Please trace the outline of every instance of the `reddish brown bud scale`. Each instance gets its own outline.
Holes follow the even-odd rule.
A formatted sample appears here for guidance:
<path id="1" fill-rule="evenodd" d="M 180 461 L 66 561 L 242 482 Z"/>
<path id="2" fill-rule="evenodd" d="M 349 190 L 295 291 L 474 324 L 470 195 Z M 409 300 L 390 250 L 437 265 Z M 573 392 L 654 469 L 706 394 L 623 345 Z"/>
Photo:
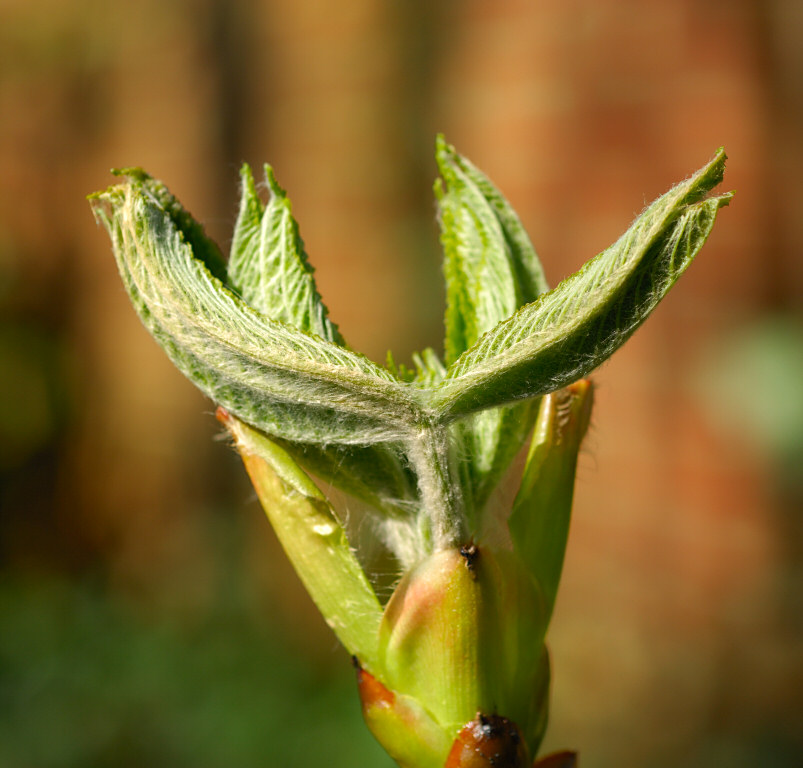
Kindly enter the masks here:
<path id="1" fill-rule="evenodd" d="M 516 724 L 509 719 L 496 715 L 489 715 L 478 714 L 476 718 L 465 725 L 457 735 L 443 768 L 527 768 L 529 761 L 526 745 Z"/>
<path id="2" fill-rule="evenodd" d="M 394 693 L 384 686 L 372 675 L 360 667 L 356 665 L 357 667 L 357 677 L 359 693 L 363 709 L 374 706 L 386 706 L 391 707 L 394 703 L 395 697 Z"/>
<path id="3" fill-rule="evenodd" d="M 381 744 L 401 768 L 440 768 L 451 743 L 449 736 L 414 699 L 390 690 L 374 676 L 361 667 L 358 659 L 354 657 L 353 662 L 357 672 L 358 685 L 364 719 Z"/>

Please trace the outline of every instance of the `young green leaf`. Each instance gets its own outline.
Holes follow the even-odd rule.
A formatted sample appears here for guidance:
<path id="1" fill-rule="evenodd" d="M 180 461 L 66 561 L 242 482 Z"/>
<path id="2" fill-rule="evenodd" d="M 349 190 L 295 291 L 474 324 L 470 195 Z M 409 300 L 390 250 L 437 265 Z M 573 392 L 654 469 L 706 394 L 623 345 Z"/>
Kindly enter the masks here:
<path id="1" fill-rule="evenodd" d="M 436 157 L 442 178 L 436 182 L 435 191 L 439 208 L 447 292 L 445 353 L 448 367 L 486 332 L 516 311 L 521 304 L 534 301 L 547 287 L 539 261 L 525 231 L 512 208 L 487 178 L 465 158 L 461 156 L 439 135 L 436 147 Z"/>
<path id="2" fill-rule="evenodd" d="M 447 186 L 445 191 L 436 183 L 436 191 L 441 197 L 440 204 L 445 205 L 456 215 L 452 217 L 457 231 L 446 233 L 447 222 L 440 221 L 450 248 L 465 249 L 464 237 L 469 241 L 480 242 L 485 251 L 485 257 L 498 262 L 501 269 L 506 271 L 505 261 L 512 269 L 511 281 L 520 303 L 530 303 L 549 289 L 543 268 L 527 233 L 514 209 L 489 178 L 470 161 L 445 142 L 443 136 L 438 136 L 436 142 L 436 159 Z M 479 276 L 476 271 L 467 275 L 470 283 L 475 283 Z M 482 291 L 482 286 L 468 289 L 477 294 Z M 469 214 L 468 218 L 459 211 L 465 205 Z M 483 258 L 472 260 L 482 266 Z"/>
<path id="3" fill-rule="evenodd" d="M 431 348 L 427 347 L 419 353 L 413 353 L 412 359 L 415 366 L 415 370 L 410 372 L 410 377 L 419 387 L 431 387 L 441 382 L 445 377 L 447 369 L 435 351 Z"/>
<path id="4" fill-rule="evenodd" d="M 94 197 L 95 211 L 109 230 L 123 280 L 138 314 L 180 370 L 206 394 L 241 419 L 267 433 L 290 440 L 308 442 L 362 444 L 404 438 L 422 415 L 415 391 L 394 380 L 391 374 L 362 356 L 259 314 L 231 293 L 196 254 L 181 226 L 181 220 L 153 194 L 154 181 L 141 182 L 144 174 Z"/>
<path id="5" fill-rule="evenodd" d="M 120 177 L 127 177 L 132 185 L 136 185 L 148 196 L 167 214 L 192 250 L 194 257 L 202 262 L 213 276 L 227 285 L 227 271 L 225 261 L 217 245 L 207 237 L 203 228 L 160 181 L 153 178 L 141 168 L 131 167 L 112 171 L 113 175 Z M 103 197 L 103 193 L 98 193 L 89 196 L 96 216 L 103 212 L 99 205 Z"/>
<path id="6" fill-rule="evenodd" d="M 218 416 L 232 434 L 261 503 L 279 540 L 308 592 L 329 625 L 348 651 L 359 658 L 362 665 L 371 670 L 376 668 L 378 645 L 378 632 L 383 610 L 365 574 L 352 551 L 343 528 L 319 490 L 285 451 L 262 435 L 221 409 Z"/>
<path id="7" fill-rule="evenodd" d="M 493 210 L 476 187 L 469 182 L 455 161 L 454 153 L 439 139 L 437 150 L 438 164 L 446 186 L 436 182 L 435 191 L 439 208 L 447 293 L 445 353 L 446 364 L 450 365 L 484 333 L 516 310 L 520 304 L 520 297 L 503 233 Z"/>
<path id="8" fill-rule="evenodd" d="M 272 168 L 266 164 L 264 168 L 270 198 L 266 206 L 260 200 L 251 170 L 247 164 L 241 169 L 242 195 L 228 266 L 228 277 L 231 285 L 249 305 L 268 317 L 288 324 L 342 346 L 344 342 L 337 328 L 328 318 L 328 312 L 317 291 L 313 277 L 313 270 L 308 261 L 289 200 L 285 192 L 276 181 Z"/>
<path id="9" fill-rule="evenodd" d="M 722 150 L 702 169 L 653 203 L 617 242 L 555 288 L 492 329 L 450 367 L 445 381 L 433 394 L 432 405 L 443 419 L 455 419 L 488 407 L 553 391 L 583 377 L 606 360 L 644 321 L 691 262 L 711 232 L 718 210 L 729 202 L 731 194 L 705 199 L 705 195 L 722 180 L 726 155 Z"/>
<path id="10" fill-rule="evenodd" d="M 485 175 L 439 136 L 436 145 L 436 157 L 444 184 L 439 180 L 434 189 L 438 198 L 445 260 L 444 267 L 447 285 L 446 336 L 446 363 L 451 364 L 483 334 L 514 313 L 522 304 L 532 302 L 548 288 L 540 262 L 526 232 L 512 207 Z M 529 433 L 534 413 L 532 403 L 512 408 L 488 410 L 462 423 L 456 433 L 465 447 L 466 463 L 461 467 L 466 499 L 471 508 L 479 509 Z"/>
<path id="11" fill-rule="evenodd" d="M 268 317 L 344 347 L 346 343 L 330 318 L 316 287 L 313 274 L 286 192 L 278 183 L 271 167 L 265 164 L 264 170 L 269 196 L 267 206 L 261 201 L 250 167 L 245 165 L 241 168 L 242 195 L 228 263 L 228 280 L 233 289 L 252 307 Z M 397 451 L 382 445 L 366 446 L 330 446 L 325 448 L 313 443 L 298 444 L 287 443 L 283 446 L 306 468 L 340 489 L 380 509 L 397 512 L 401 502 L 410 500 L 414 493 Z"/>

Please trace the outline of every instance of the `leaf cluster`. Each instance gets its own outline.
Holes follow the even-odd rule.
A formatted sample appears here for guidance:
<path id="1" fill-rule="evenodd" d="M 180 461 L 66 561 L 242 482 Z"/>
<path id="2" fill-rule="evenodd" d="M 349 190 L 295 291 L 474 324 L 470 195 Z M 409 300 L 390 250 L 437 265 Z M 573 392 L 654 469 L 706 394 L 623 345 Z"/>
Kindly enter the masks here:
<path id="1" fill-rule="evenodd" d="M 90 198 L 97 217 L 107 227 L 124 284 L 139 317 L 180 370 L 223 409 L 277 445 L 309 471 L 370 504 L 392 529 L 405 532 L 412 552 L 441 547 L 472 534 L 493 489 L 531 433 L 541 397 L 586 376 L 609 357 L 648 316 L 698 253 L 729 195 L 707 196 L 722 179 L 726 154 L 721 149 L 702 169 L 651 204 L 616 242 L 550 291 L 534 248 L 513 208 L 482 172 L 439 137 L 435 151 L 441 176 L 436 185 L 447 292 L 443 360 L 431 348 L 414 357 L 415 373 L 375 363 L 349 348 L 320 298 L 289 199 L 269 166 L 264 166 L 268 201 L 263 200 L 250 168 L 243 166 L 241 203 L 228 260 L 163 184 L 137 168 L 120 171 L 121 183 Z M 401 543 L 395 548 L 403 561 L 407 550 Z"/>

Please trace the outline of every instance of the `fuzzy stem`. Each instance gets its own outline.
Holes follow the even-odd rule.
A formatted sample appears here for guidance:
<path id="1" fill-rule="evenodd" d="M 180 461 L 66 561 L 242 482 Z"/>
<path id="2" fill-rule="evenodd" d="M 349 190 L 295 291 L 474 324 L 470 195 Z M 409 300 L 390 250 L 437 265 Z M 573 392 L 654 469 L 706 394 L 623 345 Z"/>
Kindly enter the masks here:
<path id="1" fill-rule="evenodd" d="M 457 545 L 465 536 L 465 520 L 462 495 L 453 459 L 448 429 L 430 424 L 422 424 L 407 442 L 407 455 L 416 472 L 421 496 L 422 512 L 426 519 L 426 525 L 431 533 L 432 544 L 435 551 Z"/>

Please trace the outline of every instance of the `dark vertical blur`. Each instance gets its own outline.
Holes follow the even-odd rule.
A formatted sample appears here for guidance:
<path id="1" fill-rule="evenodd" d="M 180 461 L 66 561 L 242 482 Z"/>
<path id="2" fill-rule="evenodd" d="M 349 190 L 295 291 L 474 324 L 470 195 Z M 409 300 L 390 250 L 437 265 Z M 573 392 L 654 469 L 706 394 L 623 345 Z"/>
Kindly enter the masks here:
<path id="1" fill-rule="evenodd" d="M 271 163 L 290 195 L 325 299 L 351 345 L 378 360 L 439 343 L 443 300 L 432 195 L 434 134 L 439 130 L 492 177 L 518 209 L 554 283 L 615 239 L 645 203 L 703 163 L 720 144 L 729 151 L 726 186 L 737 190 L 702 255 L 651 320 L 596 377 L 600 391 L 593 429 L 580 468 L 575 521 L 551 640 L 554 662 L 554 705 L 549 745 L 580 748 L 584 766 L 797 766 L 803 757 L 803 524 L 803 215 L 803 6 L 795 0 L 681 0 L 659 3 L 613 0 L 467 2 L 184 0 L 120 3 L 5 0 L 0 11 L 0 765 L 12 768 L 136 766 L 388 765 L 361 726 L 345 658 L 301 590 L 261 517 L 237 460 L 217 436 L 212 407 L 174 369 L 139 324 L 121 287 L 105 234 L 94 225 L 84 195 L 109 183 L 108 168 L 139 164 L 166 182 L 226 250 L 234 222 L 239 163 Z"/>

